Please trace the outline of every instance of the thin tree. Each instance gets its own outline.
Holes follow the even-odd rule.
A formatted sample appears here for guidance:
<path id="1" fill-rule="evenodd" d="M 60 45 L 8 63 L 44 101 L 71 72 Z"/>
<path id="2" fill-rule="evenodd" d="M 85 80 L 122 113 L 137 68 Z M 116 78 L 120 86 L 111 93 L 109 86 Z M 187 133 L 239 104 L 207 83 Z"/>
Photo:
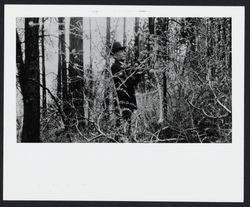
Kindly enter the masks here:
<path id="1" fill-rule="evenodd" d="M 58 18 L 58 64 L 57 81 L 57 95 L 60 100 L 62 97 L 62 59 L 61 55 L 62 57 L 61 45 L 63 40 L 62 36 L 64 24 L 63 26 L 63 18 Z"/>
<path id="2" fill-rule="evenodd" d="M 25 18 L 25 64 L 22 60 L 21 48 L 21 44 L 17 33 L 17 63 L 19 70 L 19 78 L 21 90 L 23 98 L 23 104 L 24 108 L 23 127 L 22 131 L 21 142 L 40 142 L 40 84 L 39 57 L 39 18 Z"/>
<path id="3" fill-rule="evenodd" d="M 108 72 L 110 65 L 109 57 L 110 53 L 110 42 L 111 37 L 110 32 L 111 23 L 111 19 L 112 18 L 108 17 L 106 19 L 106 50 L 105 67 L 104 71 L 105 87 L 104 95 L 105 107 L 105 117 L 108 121 L 109 117 L 109 112 L 110 102 L 109 98 L 110 92 L 109 83 L 108 83 L 110 75 L 109 74 L 109 70 Z"/>
<path id="4" fill-rule="evenodd" d="M 163 52 L 163 56 L 162 59 L 164 63 L 165 66 L 164 66 L 162 74 L 162 90 L 163 108 L 163 122 L 166 122 L 168 110 L 167 111 L 168 106 L 167 93 L 167 76 L 168 58 L 170 54 L 169 53 L 169 39 L 168 35 L 169 29 L 169 18 L 157 18 L 156 33 L 158 37 L 159 44 L 161 45 L 161 51 Z"/>
<path id="5" fill-rule="evenodd" d="M 45 18 L 42 18 L 41 23 L 41 51 L 42 55 L 41 53 L 42 65 L 42 84 L 44 87 L 42 90 L 42 101 L 43 111 L 46 112 L 47 106 L 46 88 L 46 79 L 45 62 L 45 50 L 44 41 L 45 43 L 44 28 Z"/>
<path id="6" fill-rule="evenodd" d="M 224 47 L 226 63 L 227 68 L 231 68 L 231 62 L 232 64 L 231 56 L 232 58 L 231 53 L 231 46 L 232 48 L 231 42 L 231 38 L 232 30 L 231 32 L 232 19 L 230 18 L 223 18 L 223 33 Z"/>
<path id="7" fill-rule="evenodd" d="M 135 24 L 134 28 L 135 34 L 135 41 L 134 45 L 135 49 L 135 62 L 137 62 L 139 58 L 139 50 L 140 52 L 139 43 L 139 24 L 140 20 L 137 16 L 135 19 Z"/>
<path id="8" fill-rule="evenodd" d="M 89 59 L 90 57 L 89 62 L 90 60 L 89 69 L 89 79 L 90 77 L 89 84 L 89 100 L 88 104 L 89 106 L 88 115 L 88 119 L 91 119 L 91 114 L 90 112 L 93 108 L 93 103 L 94 99 L 93 94 L 93 65 L 92 48 L 92 25 L 91 18 L 89 18 L 89 42 L 90 40 L 89 50 L 90 54 Z"/>
<path id="9" fill-rule="evenodd" d="M 124 17 L 123 20 L 123 46 L 126 46 L 127 39 L 126 34 L 126 17 Z"/>
<path id="10" fill-rule="evenodd" d="M 69 115 L 68 93 L 68 77 L 66 63 L 66 52 L 65 33 L 65 18 L 61 17 L 59 19 L 58 17 L 58 22 L 59 26 L 58 27 L 59 31 L 58 48 L 58 74 L 57 79 L 58 85 L 57 90 L 57 94 L 60 99 L 62 99 L 63 105 L 63 111 L 66 117 Z M 66 119 L 66 125 L 68 125 L 68 119 Z"/>

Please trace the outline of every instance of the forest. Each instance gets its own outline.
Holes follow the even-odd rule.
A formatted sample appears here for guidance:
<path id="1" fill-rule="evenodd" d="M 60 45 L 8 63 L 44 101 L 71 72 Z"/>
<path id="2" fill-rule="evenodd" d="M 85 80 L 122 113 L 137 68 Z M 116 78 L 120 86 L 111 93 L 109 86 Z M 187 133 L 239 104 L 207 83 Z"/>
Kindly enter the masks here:
<path id="1" fill-rule="evenodd" d="M 16 21 L 16 85 L 17 109 L 16 126 L 18 143 L 28 142 L 35 143 L 232 143 L 232 75 L 231 18 L 167 17 L 74 17 L 36 17 L 32 18 L 18 17 Z M 119 42 L 122 46 L 126 47 L 126 58 L 123 64 L 128 68 L 141 72 L 140 81 L 134 86 L 137 109 L 132 111 L 130 121 L 124 119 L 119 103 L 118 90 L 114 82 L 114 75 L 111 70 L 115 61 L 112 52 L 112 48 L 115 42 Z"/>

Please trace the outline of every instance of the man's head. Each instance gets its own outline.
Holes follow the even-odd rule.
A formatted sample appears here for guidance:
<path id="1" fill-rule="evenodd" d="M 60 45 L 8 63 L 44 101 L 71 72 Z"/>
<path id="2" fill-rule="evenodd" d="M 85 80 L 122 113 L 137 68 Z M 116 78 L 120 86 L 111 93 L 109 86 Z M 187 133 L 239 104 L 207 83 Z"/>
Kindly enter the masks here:
<path id="1" fill-rule="evenodd" d="M 126 47 L 124 47 L 118 42 L 114 42 L 112 48 L 111 52 L 114 58 L 115 59 L 119 61 L 124 61 L 126 58 Z"/>

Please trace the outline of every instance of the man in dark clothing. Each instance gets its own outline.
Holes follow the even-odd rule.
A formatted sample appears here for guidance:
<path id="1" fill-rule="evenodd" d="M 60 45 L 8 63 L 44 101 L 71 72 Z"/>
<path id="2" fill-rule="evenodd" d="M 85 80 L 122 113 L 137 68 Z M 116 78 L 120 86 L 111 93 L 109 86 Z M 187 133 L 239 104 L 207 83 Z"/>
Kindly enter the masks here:
<path id="1" fill-rule="evenodd" d="M 142 75 L 142 72 L 133 68 L 129 67 L 127 67 L 125 63 L 126 55 L 126 50 L 125 52 L 126 47 L 122 47 L 120 43 L 118 42 L 114 42 L 112 48 L 111 53 L 115 61 L 111 67 L 111 69 L 115 86 L 118 98 L 119 103 L 118 103 L 120 108 L 122 112 L 122 118 L 129 122 L 129 126 L 131 122 L 131 116 L 133 112 L 133 111 L 137 109 L 137 106 L 135 94 L 135 87 L 139 82 Z"/>

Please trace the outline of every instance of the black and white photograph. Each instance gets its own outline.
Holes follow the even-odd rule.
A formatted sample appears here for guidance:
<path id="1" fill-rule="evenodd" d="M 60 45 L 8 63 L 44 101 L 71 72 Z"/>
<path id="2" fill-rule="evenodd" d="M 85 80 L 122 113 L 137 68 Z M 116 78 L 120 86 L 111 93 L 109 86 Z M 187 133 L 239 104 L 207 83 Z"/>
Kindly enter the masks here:
<path id="1" fill-rule="evenodd" d="M 232 19 L 228 17 L 76 17 L 16 17 L 16 115 L 17 142 L 67 143 L 232 143 Z"/>
<path id="2" fill-rule="evenodd" d="M 128 5 L 28 4 L 12 4 L 4 6 L 4 106 L 3 147 L 3 201 L 49 201 L 66 203 L 70 206 L 83 202 L 105 202 L 116 202 L 114 206 L 127 205 L 122 202 L 145 202 L 153 206 L 167 202 L 176 206 L 191 202 L 198 206 L 200 202 L 209 202 L 221 204 L 221 202 L 244 202 L 244 143 L 245 53 L 244 49 L 245 33 L 245 8 L 241 6 L 206 6 Z"/>

